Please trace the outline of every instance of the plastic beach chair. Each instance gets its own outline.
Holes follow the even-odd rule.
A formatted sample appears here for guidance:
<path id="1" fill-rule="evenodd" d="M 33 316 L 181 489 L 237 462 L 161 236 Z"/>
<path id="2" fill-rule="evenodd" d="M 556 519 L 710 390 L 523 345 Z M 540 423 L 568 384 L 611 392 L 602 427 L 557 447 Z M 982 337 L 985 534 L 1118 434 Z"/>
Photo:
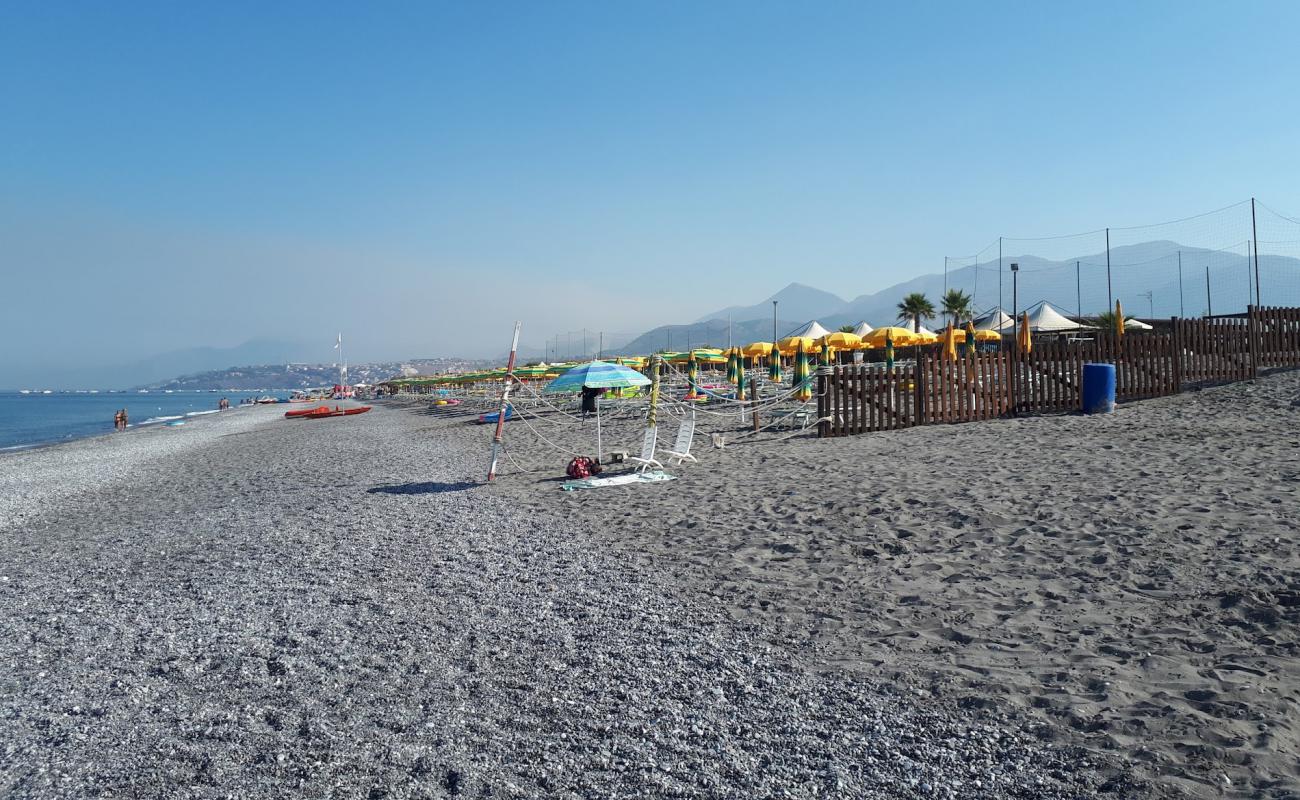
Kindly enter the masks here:
<path id="1" fill-rule="evenodd" d="M 662 470 L 663 466 L 655 457 L 655 452 L 657 444 L 657 426 L 651 426 L 646 429 L 640 457 L 629 456 L 626 460 L 639 465 L 638 470 L 642 472 L 651 467 Z"/>
<path id="2" fill-rule="evenodd" d="M 669 455 L 668 464 L 680 465 L 688 461 L 698 464 L 698 460 L 690 454 L 695 424 L 694 413 L 689 417 L 683 420 L 672 448 L 664 451 Z"/>

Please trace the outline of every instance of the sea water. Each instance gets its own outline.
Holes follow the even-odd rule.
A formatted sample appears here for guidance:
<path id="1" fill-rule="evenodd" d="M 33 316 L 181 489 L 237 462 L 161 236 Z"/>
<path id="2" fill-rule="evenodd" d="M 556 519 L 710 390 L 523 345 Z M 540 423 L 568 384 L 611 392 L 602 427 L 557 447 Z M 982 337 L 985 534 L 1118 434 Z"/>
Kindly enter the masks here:
<path id="1" fill-rule="evenodd" d="M 221 398 L 226 397 L 234 408 L 242 399 L 263 394 L 258 392 L 228 392 L 212 393 L 204 391 L 147 392 L 57 392 L 49 394 L 34 391 L 28 395 L 15 392 L 0 392 L 0 452 L 31 447 L 113 432 L 115 412 L 126 408 L 131 427 L 172 422 L 215 411 Z"/>

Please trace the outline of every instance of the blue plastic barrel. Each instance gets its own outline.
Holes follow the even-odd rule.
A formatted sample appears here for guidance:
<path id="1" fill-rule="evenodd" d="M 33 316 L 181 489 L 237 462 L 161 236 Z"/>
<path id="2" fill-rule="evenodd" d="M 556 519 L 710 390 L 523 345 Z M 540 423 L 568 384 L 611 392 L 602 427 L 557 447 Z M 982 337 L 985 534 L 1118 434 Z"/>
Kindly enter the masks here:
<path id="1" fill-rule="evenodd" d="M 1082 410 L 1086 414 L 1109 413 L 1114 411 L 1116 391 L 1116 373 L 1114 364 L 1100 363 L 1085 363 L 1083 367 L 1081 392 Z"/>

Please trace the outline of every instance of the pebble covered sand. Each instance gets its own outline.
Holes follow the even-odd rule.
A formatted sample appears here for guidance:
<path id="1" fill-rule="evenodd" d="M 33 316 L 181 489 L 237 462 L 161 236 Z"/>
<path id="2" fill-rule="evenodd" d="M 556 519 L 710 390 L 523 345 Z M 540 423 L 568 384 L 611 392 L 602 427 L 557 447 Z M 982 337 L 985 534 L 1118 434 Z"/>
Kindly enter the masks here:
<path id="1" fill-rule="evenodd" d="M 759 617 L 736 619 L 725 604 L 607 541 L 616 531 L 593 528 L 582 515 L 527 507 L 476 483 L 486 467 L 481 430 L 463 434 L 401 406 L 381 407 L 364 416 L 318 421 L 284 421 L 274 407 L 216 414 L 180 428 L 133 432 L 0 457 L 0 757 L 0 796 L 19 798 L 152 797 L 234 798 L 619 797 L 877 797 L 1006 798 L 1143 797 L 1157 791 L 1113 759 L 1034 737 L 1013 707 L 968 708 L 888 676 L 812 663 L 802 634 Z"/>
<path id="2" fill-rule="evenodd" d="M 526 509 L 586 520 L 607 545 L 727 608 L 732 617 L 801 638 L 800 653 L 832 672 L 852 670 L 917 686 L 958 706 L 1010 710 L 1029 718 L 1032 735 L 1125 763 L 1160 792 L 1193 797 L 1300 798 L 1300 371 L 1123 405 L 1109 416 L 1059 415 L 918 428 L 828 440 L 783 433 L 751 437 L 734 423 L 701 411 L 693 451 L 701 463 L 671 469 L 680 479 L 670 483 L 570 493 L 548 490 L 561 459 L 522 424 L 508 429 L 514 460 L 531 471 L 496 484 L 491 491 Z M 592 448 L 594 428 L 558 414 L 532 424 L 555 443 Z M 610 419 L 604 435 L 610 449 L 638 446 L 640 427 Z M 679 424 L 670 407 L 662 416 L 662 441 L 671 442 Z M 486 441 L 487 433 L 456 425 L 464 436 Z M 711 446 L 710 431 L 727 437 L 724 450 Z"/>

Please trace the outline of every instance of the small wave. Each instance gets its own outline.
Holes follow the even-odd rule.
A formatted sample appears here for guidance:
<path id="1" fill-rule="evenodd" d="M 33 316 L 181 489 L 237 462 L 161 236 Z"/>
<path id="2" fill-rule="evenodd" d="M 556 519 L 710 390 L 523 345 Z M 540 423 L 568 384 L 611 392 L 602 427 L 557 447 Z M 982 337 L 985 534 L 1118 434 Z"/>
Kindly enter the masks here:
<path id="1" fill-rule="evenodd" d="M 188 412 L 184 415 L 187 417 L 192 417 L 204 415 L 220 413 L 216 408 L 211 410 L 205 410 Z"/>
<path id="2" fill-rule="evenodd" d="M 148 418 L 144 422 L 139 424 L 145 425 L 171 421 L 184 418 L 180 415 L 175 415 L 173 416 L 161 416 Z"/>

